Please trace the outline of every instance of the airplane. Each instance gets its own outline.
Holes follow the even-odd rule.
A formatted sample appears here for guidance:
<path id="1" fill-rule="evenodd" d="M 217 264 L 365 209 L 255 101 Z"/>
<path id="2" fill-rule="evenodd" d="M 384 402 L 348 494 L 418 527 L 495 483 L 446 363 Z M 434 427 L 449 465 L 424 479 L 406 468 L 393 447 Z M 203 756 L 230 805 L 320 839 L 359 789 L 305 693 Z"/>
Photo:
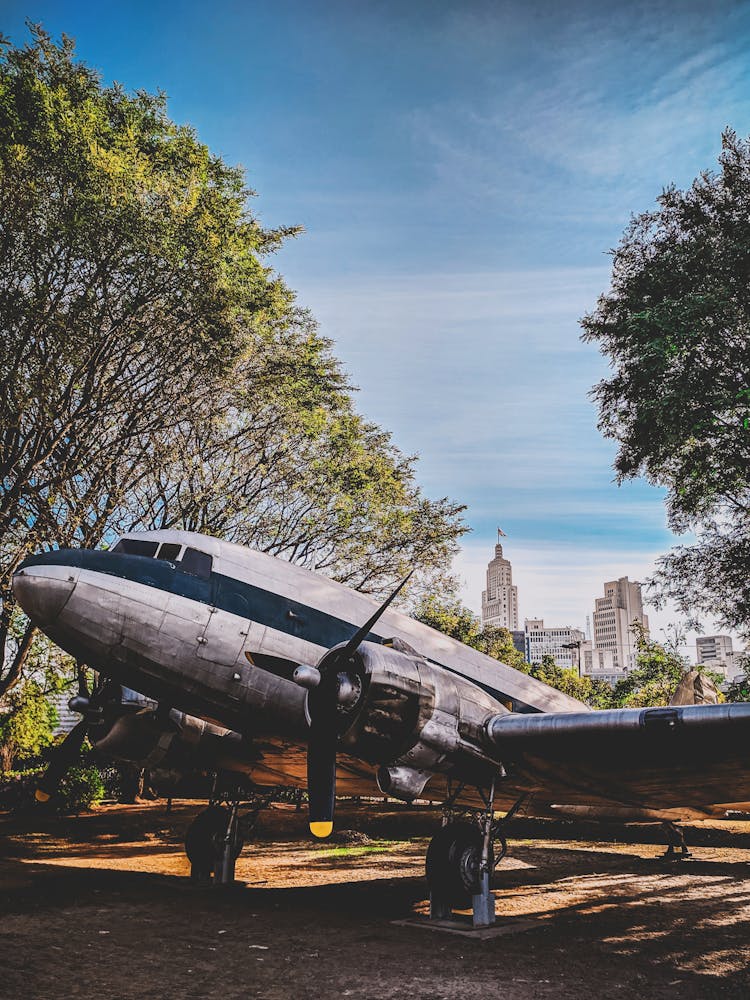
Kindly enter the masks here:
<path id="1" fill-rule="evenodd" d="M 383 795 L 407 802 L 426 799 L 443 805 L 443 824 L 429 844 L 426 862 L 432 916 L 443 917 L 471 902 L 476 927 L 494 922 L 494 899 L 488 891 L 498 849 L 504 854 L 504 824 L 514 814 L 662 822 L 667 829 L 670 854 L 678 842 L 688 854 L 675 822 L 750 810 L 750 704 L 695 704 L 598 711 L 391 608 L 402 583 L 383 604 L 312 571 L 252 549 L 198 533 L 160 530 L 126 533 L 109 549 L 57 549 L 27 557 L 12 578 L 13 593 L 30 620 L 60 647 L 100 675 L 93 693 L 82 684 L 70 707 L 84 716 L 54 755 L 36 793 L 40 801 L 50 798 L 88 733 L 94 747 L 115 758 L 182 772 L 196 766 L 236 775 L 260 792 L 291 786 L 308 789 L 310 833 L 321 839 L 332 834 L 336 795 Z M 230 881 L 242 842 L 236 791 L 220 806 L 220 795 L 193 823 L 185 842 L 195 875 Z"/>

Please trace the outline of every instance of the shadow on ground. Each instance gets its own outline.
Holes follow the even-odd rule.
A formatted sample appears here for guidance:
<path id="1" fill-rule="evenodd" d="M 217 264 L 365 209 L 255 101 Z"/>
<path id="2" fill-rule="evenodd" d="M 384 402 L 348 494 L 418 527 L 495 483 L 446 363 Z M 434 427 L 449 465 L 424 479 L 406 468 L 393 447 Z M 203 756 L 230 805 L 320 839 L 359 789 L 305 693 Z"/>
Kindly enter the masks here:
<path id="1" fill-rule="evenodd" d="M 316 877 L 329 872 L 343 881 L 309 886 L 311 868 L 295 861 L 309 855 L 310 844 L 291 841 L 255 846 L 247 863 L 263 884 L 223 889 L 199 886 L 182 877 L 109 869 L 106 860 L 130 851 L 135 867 L 139 854 L 174 848 L 148 840 L 145 818 L 138 838 L 120 827 L 130 844 L 100 842 L 97 867 L 73 867 L 65 862 L 66 845 L 73 857 L 79 842 L 63 837 L 54 842 L 55 864 L 50 863 L 36 831 L 24 856 L 17 829 L 10 839 L 16 855 L 0 862 L 1 997 L 58 998 L 71 996 L 133 998 L 320 998 L 336 996 L 414 1000 L 492 997 L 746 997 L 750 995 L 750 854 L 738 848 L 704 848 L 694 862 L 671 864 L 658 860 L 654 846 L 532 840 L 512 846 L 512 857 L 496 876 L 497 907 L 502 920 L 514 933 L 482 942 L 390 923 L 424 907 L 426 889 L 421 874 L 423 842 L 402 843 L 391 852 L 342 856 L 318 853 L 314 863 Z M 170 826 L 152 809 L 151 831 Z M 280 869 L 291 882 L 280 888 L 272 882 Z M 403 821 L 397 826 L 402 837 L 408 835 Z M 272 834 L 273 817 L 267 822 L 266 835 Z"/>

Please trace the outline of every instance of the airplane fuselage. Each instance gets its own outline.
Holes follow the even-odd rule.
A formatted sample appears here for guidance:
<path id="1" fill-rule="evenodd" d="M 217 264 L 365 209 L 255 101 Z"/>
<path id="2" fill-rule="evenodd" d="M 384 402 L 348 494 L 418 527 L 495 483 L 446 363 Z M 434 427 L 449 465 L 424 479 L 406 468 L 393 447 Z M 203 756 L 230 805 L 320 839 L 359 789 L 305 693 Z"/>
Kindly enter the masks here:
<path id="1" fill-rule="evenodd" d="M 250 735 L 269 733 L 295 738 L 306 734 L 305 692 L 290 679 L 299 663 L 316 663 L 328 649 L 348 639 L 376 605 L 369 598 L 314 573 L 259 552 L 203 535 L 173 531 L 131 534 L 124 539 L 124 551 L 62 550 L 30 557 L 14 577 L 14 589 L 23 607 L 55 642 L 82 661 L 150 697 Z M 511 703 L 518 712 L 586 710 L 580 703 L 399 613 L 388 610 L 371 639 L 378 642 L 396 636 L 409 643 L 431 662 L 471 681 L 500 703 Z M 167 547 L 182 558 L 155 558 Z M 141 546 L 145 554 L 134 554 L 126 549 Z M 200 553 L 205 559 L 188 558 L 188 553 Z"/>
<path id="2" fill-rule="evenodd" d="M 127 746 L 165 745 L 158 723 L 169 711 L 186 713 L 193 721 L 170 719 L 184 735 L 183 745 L 202 734 L 200 719 L 226 728 L 230 739 L 220 742 L 221 754 L 234 748 L 258 784 L 304 784 L 310 693 L 292 679 L 296 666 L 319 664 L 333 648 L 346 645 L 378 608 L 373 600 L 322 576 L 259 552 L 203 535 L 171 530 L 124 535 L 112 551 L 61 550 L 30 557 L 14 575 L 13 588 L 25 612 L 49 637 L 81 661 L 158 702 L 160 712 L 121 724 L 106 741 L 127 758 Z M 748 801 L 747 706 L 693 707 L 614 712 L 599 720 L 606 732 L 592 734 L 590 709 L 579 702 L 388 607 L 363 641 L 351 680 L 361 685 L 355 714 L 331 715 L 332 723 L 347 722 L 340 732 L 339 770 L 351 794 L 371 792 L 375 764 L 381 788 L 409 801 L 429 783 L 430 796 L 441 801 L 449 778 L 478 787 L 500 775 L 497 794 L 508 807 L 521 795 L 534 794 L 537 807 L 561 809 L 596 803 L 640 813 L 681 809 L 685 815 L 704 814 Z M 522 724 L 535 715 L 539 724 Z"/>
<path id="3" fill-rule="evenodd" d="M 170 530 L 128 534 L 111 550 L 59 550 L 26 559 L 14 577 L 14 592 L 33 621 L 62 648 L 107 676 L 173 710 L 225 727 L 257 746 L 268 773 L 258 772 L 260 781 L 304 781 L 304 760 L 298 757 L 308 738 L 307 693 L 291 679 L 298 664 L 317 664 L 329 649 L 349 640 L 377 606 L 373 600 L 320 575 L 256 551 L 207 536 Z M 497 712 L 588 711 L 585 705 L 390 608 L 367 638 L 377 644 L 394 639 L 404 641 L 427 662 L 422 669 L 428 687 L 460 704 L 464 719 L 482 720 Z M 452 765 L 443 754 L 426 750 L 415 738 L 409 761 L 441 759 L 448 770 Z M 455 720 L 434 704 L 431 729 Z M 462 742 L 456 731 L 448 741 L 455 750 Z M 446 739 L 444 727 L 437 742 Z"/>

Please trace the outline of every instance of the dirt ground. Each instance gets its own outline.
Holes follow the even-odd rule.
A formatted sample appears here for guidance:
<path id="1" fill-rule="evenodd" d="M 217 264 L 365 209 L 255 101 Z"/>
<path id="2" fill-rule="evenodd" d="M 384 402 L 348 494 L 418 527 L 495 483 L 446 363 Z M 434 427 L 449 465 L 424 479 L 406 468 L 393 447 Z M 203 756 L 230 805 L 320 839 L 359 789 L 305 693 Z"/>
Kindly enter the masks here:
<path id="1" fill-rule="evenodd" d="M 164 804 L 106 807 L 74 819 L 0 817 L 0 997 L 18 1000 L 57 1000 L 68 997 L 105 998 L 323 998 L 341 996 L 363 1000 L 503 997 L 514 998 L 750 997 L 750 825 L 730 823 L 696 824 L 687 831 L 696 858 L 674 865 L 657 859 L 661 851 L 652 828 L 606 829 L 518 820 L 513 828 L 509 855 L 496 872 L 495 890 L 502 934 L 484 941 L 394 922 L 425 911 L 424 852 L 438 819 L 429 809 L 341 809 L 338 829 L 366 831 L 366 837 L 344 834 L 336 844 L 314 845 L 305 837 L 305 815 L 285 806 L 267 811 L 237 866 L 238 885 L 229 889 L 192 884 L 180 841 L 199 803 L 179 802 L 168 816 Z"/>

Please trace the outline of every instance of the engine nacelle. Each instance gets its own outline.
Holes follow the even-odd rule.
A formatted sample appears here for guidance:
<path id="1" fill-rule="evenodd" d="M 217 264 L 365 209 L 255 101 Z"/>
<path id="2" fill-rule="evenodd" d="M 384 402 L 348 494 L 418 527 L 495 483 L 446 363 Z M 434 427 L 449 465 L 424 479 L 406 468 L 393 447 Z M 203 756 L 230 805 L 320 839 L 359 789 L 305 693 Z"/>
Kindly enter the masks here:
<path id="1" fill-rule="evenodd" d="M 105 734 L 94 742 L 95 749 L 114 758 L 139 764 L 144 766 L 187 771 L 193 768 L 220 768 L 248 773 L 258 756 L 239 734 L 173 709 L 163 716 L 148 708 L 119 717 Z"/>
<path id="2" fill-rule="evenodd" d="M 395 638 L 390 644 L 362 643 L 350 662 L 352 667 L 339 675 L 339 744 L 341 751 L 378 766 L 378 783 L 384 793 L 409 801 L 418 797 L 431 777 L 438 772 L 446 772 L 470 781 L 498 766 L 484 751 L 484 729 L 488 718 L 508 711 L 499 702 L 470 681 L 430 663 L 404 642 Z"/>

